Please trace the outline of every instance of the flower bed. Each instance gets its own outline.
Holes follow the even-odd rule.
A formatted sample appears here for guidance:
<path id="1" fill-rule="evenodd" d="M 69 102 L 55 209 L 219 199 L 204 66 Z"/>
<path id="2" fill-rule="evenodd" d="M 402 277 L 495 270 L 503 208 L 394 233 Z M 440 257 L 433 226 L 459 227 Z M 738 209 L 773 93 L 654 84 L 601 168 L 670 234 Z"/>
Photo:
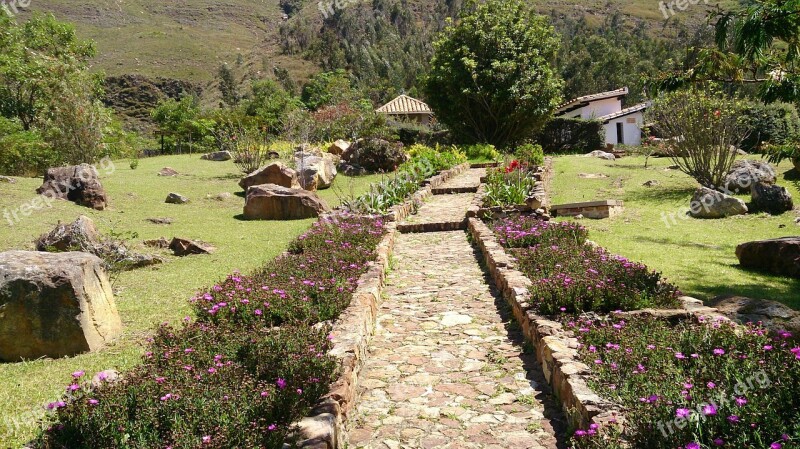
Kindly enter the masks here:
<path id="1" fill-rule="evenodd" d="M 348 306 L 361 276 L 375 257 L 375 249 L 385 232 L 383 220 L 373 218 L 339 217 L 336 223 L 320 221 L 290 246 L 289 252 L 251 275 L 233 275 L 192 300 L 199 315 L 197 321 L 178 327 L 161 326 L 150 344 L 142 365 L 115 382 L 102 382 L 93 388 L 81 373 L 76 373 L 65 400 L 51 405 L 56 423 L 35 442 L 35 447 L 50 448 L 112 447 L 151 448 L 239 447 L 280 448 L 292 435 L 295 423 L 307 414 L 329 390 L 329 386 L 336 377 L 337 362 L 330 352 L 329 325 L 315 324 L 334 319 Z"/>
<path id="2" fill-rule="evenodd" d="M 344 203 L 344 208 L 354 213 L 365 214 L 386 214 L 394 206 L 400 205 L 418 190 L 425 180 L 440 172 L 450 169 L 466 162 L 466 156 L 454 147 L 446 149 L 432 148 L 420 145 L 414 145 L 410 150 L 411 159 L 401 165 L 393 177 L 380 182 L 373 185 L 368 193 Z"/>
<path id="3" fill-rule="evenodd" d="M 673 323 L 652 318 L 637 317 L 632 319 L 578 320 L 567 323 L 566 329 L 574 331 L 581 344 L 579 357 L 593 368 L 590 384 L 594 390 L 625 407 L 624 440 L 634 447 L 699 449 L 716 447 L 789 449 L 800 447 L 800 354 L 800 347 L 788 341 L 789 333 L 784 333 L 770 337 L 763 328 L 752 326 L 743 327 L 717 320 Z M 595 426 L 577 431 L 574 441 L 579 448 L 609 448 L 622 447 L 618 426 Z"/>
<path id="4" fill-rule="evenodd" d="M 604 249 L 587 245 L 587 232 L 582 226 L 569 222 L 548 222 L 532 217 L 520 216 L 497 221 L 493 226 L 499 240 L 517 260 L 517 268 L 533 281 L 530 289 L 533 305 L 537 312 L 546 315 L 565 313 L 571 314 L 585 312 L 607 313 L 616 310 L 632 310 L 650 307 L 659 308 L 680 308 L 679 293 L 676 287 L 663 281 L 659 273 L 651 271 L 645 266 L 608 253 Z"/>

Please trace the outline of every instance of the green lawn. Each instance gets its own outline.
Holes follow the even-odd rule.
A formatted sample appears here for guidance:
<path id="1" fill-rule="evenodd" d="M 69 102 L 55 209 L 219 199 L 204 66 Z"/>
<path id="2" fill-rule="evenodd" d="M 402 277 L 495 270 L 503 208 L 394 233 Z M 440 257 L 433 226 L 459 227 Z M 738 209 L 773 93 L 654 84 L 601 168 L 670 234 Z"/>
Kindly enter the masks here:
<path id="1" fill-rule="evenodd" d="M 142 159 L 137 170 L 130 170 L 127 161 L 119 161 L 113 173 L 104 175 L 102 181 L 110 197 L 110 209 L 100 212 L 59 200 L 50 208 L 34 211 L 12 227 L 4 218 L 0 223 L 0 250 L 33 249 L 33 239 L 51 229 L 59 221 L 68 222 L 83 214 L 93 218 L 101 232 L 138 233 L 137 250 L 146 251 L 139 243 L 145 239 L 179 236 L 209 242 L 218 248 L 213 255 L 178 258 L 167 255 L 169 260 L 163 265 L 123 273 L 114 282 L 117 304 L 124 326 L 124 336 L 101 352 L 57 360 L 44 360 L 0 365 L 0 448 L 19 447 L 35 433 L 37 418 L 43 414 L 43 405 L 58 398 L 67 384 L 71 373 L 77 370 L 93 373 L 106 369 L 127 370 L 139 361 L 144 339 L 156 324 L 167 321 L 176 322 L 190 314 L 187 300 L 198 290 L 208 286 L 235 270 L 250 271 L 284 251 L 289 241 L 307 229 L 313 220 L 279 222 L 240 221 L 244 199 L 237 195 L 223 201 L 207 198 L 223 192 L 241 193 L 237 183 L 240 174 L 232 162 L 203 162 L 196 154 Z M 17 178 L 17 184 L 0 184 L 0 212 L 14 209 L 36 198 L 35 191 L 42 179 Z M 336 181 L 337 190 L 358 194 L 364 191 L 381 176 L 347 178 L 341 175 Z M 164 204 L 168 192 L 177 192 L 189 197 L 191 202 L 185 205 Z M 319 193 L 332 206 L 339 203 L 337 191 L 330 189 Z M 155 174 L 167 165 L 182 174 L 174 178 L 159 177 Z M 169 217 L 175 220 L 173 225 L 154 225 L 145 220 L 151 217 Z"/>
<path id="2" fill-rule="evenodd" d="M 667 159 L 650 159 L 645 170 L 645 157 L 625 157 L 613 162 L 577 156 L 564 156 L 555 158 L 555 179 L 553 185 L 553 204 L 609 199 L 625 200 L 625 213 L 618 217 L 604 220 L 581 220 L 590 231 L 590 238 L 613 252 L 647 264 L 650 268 L 660 271 L 686 294 L 707 301 L 719 295 L 733 294 L 779 301 L 800 310 L 800 280 L 751 272 L 739 268 L 735 250 L 737 244 L 753 240 L 800 235 L 800 227 L 793 222 L 800 213 L 797 209 L 779 216 L 756 214 L 716 220 L 704 220 L 689 218 L 685 215 L 696 183 L 681 171 L 665 169 L 673 163 Z M 786 161 L 778 167 L 778 183 L 788 188 L 795 200 L 795 205 L 800 205 L 800 182 L 785 178 L 792 165 Z M 580 173 L 609 175 L 600 179 L 581 179 Z M 659 185 L 652 187 L 642 186 L 648 180 L 658 181 Z M 741 196 L 746 202 L 750 196 Z"/>

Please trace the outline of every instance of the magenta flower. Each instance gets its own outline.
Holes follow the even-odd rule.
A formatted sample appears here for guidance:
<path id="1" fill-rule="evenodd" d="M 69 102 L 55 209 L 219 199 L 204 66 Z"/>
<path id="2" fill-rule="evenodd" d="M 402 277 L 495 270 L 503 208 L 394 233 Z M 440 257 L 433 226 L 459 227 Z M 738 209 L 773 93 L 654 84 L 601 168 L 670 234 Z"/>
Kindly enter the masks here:
<path id="1" fill-rule="evenodd" d="M 684 447 L 687 449 L 701 449 L 701 447 L 698 443 L 694 442 L 690 442 Z"/>
<path id="2" fill-rule="evenodd" d="M 91 405 L 95 405 L 99 404 L 99 401 L 95 399 L 89 399 L 88 402 Z"/>
<path id="3" fill-rule="evenodd" d="M 202 438 L 202 442 L 205 444 L 209 444 L 211 441 L 211 436 L 203 436 Z"/>
<path id="4" fill-rule="evenodd" d="M 735 404 L 736 402 L 737 406 L 741 407 L 747 404 L 748 402 L 746 398 L 742 397 L 738 397 L 735 400 Z"/>
<path id="5" fill-rule="evenodd" d="M 770 449 L 782 449 L 783 445 L 781 443 L 777 442 L 773 442 L 770 446 Z"/>
<path id="6" fill-rule="evenodd" d="M 286 388 L 287 384 L 286 380 L 281 378 L 278 378 L 276 382 L 276 385 L 281 389 L 282 389 Z"/>
<path id="7" fill-rule="evenodd" d="M 717 413 L 717 409 L 715 405 L 713 404 L 707 404 L 709 405 L 705 405 L 702 409 L 704 415 L 707 416 L 715 416 Z"/>
<path id="8" fill-rule="evenodd" d="M 84 376 L 85 372 L 82 370 L 80 370 L 72 373 L 72 377 L 76 379 L 81 377 Z"/>
<path id="9" fill-rule="evenodd" d="M 691 410 L 690 410 L 686 408 L 680 408 L 676 410 L 676 416 L 680 418 L 688 418 L 691 414 Z"/>
<path id="10" fill-rule="evenodd" d="M 713 354 L 717 356 L 720 356 L 725 354 L 725 353 L 724 349 L 718 348 L 717 348 L 713 350 Z"/>
<path id="11" fill-rule="evenodd" d="M 723 446 L 724 444 L 724 440 L 720 438 L 717 438 L 713 440 L 714 445 L 717 446 Z"/>

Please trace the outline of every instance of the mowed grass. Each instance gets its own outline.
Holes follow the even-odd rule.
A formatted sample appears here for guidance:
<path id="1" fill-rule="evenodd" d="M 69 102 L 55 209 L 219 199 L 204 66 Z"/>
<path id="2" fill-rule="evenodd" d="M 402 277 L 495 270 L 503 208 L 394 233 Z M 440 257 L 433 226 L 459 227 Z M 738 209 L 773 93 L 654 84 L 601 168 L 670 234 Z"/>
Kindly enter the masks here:
<path id="1" fill-rule="evenodd" d="M 799 209 L 776 216 L 760 213 L 714 220 L 691 219 L 685 215 L 697 182 L 679 171 L 666 169 L 673 163 L 668 159 L 650 159 L 645 170 L 645 157 L 625 157 L 613 162 L 578 156 L 564 156 L 555 158 L 555 177 L 553 187 L 553 204 L 559 204 L 608 199 L 625 200 L 625 211 L 621 216 L 603 220 L 580 220 L 590 231 L 590 238 L 613 252 L 644 263 L 652 269 L 660 271 L 686 294 L 707 301 L 719 296 L 732 294 L 778 301 L 800 310 L 800 280 L 743 270 L 739 266 L 734 250 L 739 243 L 755 240 L 800 235 L 800 227 L 793 222 L 800 214 Z M 800 182 L 792 180 L 791 163 L 785 162 L 778 167 L 778 183 L 786 187 L 793 196 L 796 205 L 800 205 Z M 581 179 L 580 173 L 609 175 L 601 179 Z M 659 185 L 652 187 L 642 186 L 648 180 L 658 181 Z M 749 195 L 741 195 L 742 200 L 749 202 Z"/>
<path id="2" fill-rule="evenodd" d="M 314 220 L 284 221 L 245 221 L 240 219 L 244 202 L 237 184 L 240 174 L 233 163 L 201 161 L 197 154 L 142 159 L 137 170 L 131 170 L 127 161 L 117 161 L 113 173 L 103 175 L 102 182 L 110 197 L 110 209 L 99 212 L 64 201 L 54 202 L 53 207 L 34 211 L 12 226 L 4 218 L 0 223 L 0 250 L 33 249 L 33 239 L 54 227 L 59 221 L 70 222 L 82 214 L 91 217 L 103 233 L 138 234 L 134 249 L 143 252 L 152 251 L 140 245 L 142 240 L 177 236 L 209 242 L 217 248 L 215 254 L 177 258 L 163 251 L 169 262 L 162 265 L 123 273 L 114 280 L 116 302 L 124 325 L 124 335 L 113 344 L 99 352 L 56 360 L 41 360 L 0 365 L 0 448 L 19 448 L 34 435 L 38 427 L 36 421 L 43 416 L 45 404 L 59 398 L 74 371 L 84 370 L 91 375 L 105 369 L 127 370 L 139 362 L 145 339 L 156 325 L 163 322 L 176 323 L 191 313 L 187 300 L 198 290 L 211 285 L 234 271 L 249 272 L 284 251 L 290 241 L 308 228 Z M 17 178 L 17 184 L 0 184 L 0 213 L 14 210 L 36 198 L 35 189 L 42 184 L 40 178 Z M 370 183 L 380 180 L 380 176 L 349 178 L 339 175 L 334 185 L 339 193 L 331 189 L 318 192 L 331 205 L 337 205 L 342 192 L 358 194 L 367 190 Z M 189 197 L 191 202 L 185 205 L 164 204 L 168 192 L 177 192 Z M 168 165 L 182 174 L 177 177 L 159 177 L 156 172 Z M 174 219 L 174 225 L 151 225 L 146 218 L 166 217 Z M 222 201 L 211 198 L 223 192 L 233 193 L 232 197 Z"/>

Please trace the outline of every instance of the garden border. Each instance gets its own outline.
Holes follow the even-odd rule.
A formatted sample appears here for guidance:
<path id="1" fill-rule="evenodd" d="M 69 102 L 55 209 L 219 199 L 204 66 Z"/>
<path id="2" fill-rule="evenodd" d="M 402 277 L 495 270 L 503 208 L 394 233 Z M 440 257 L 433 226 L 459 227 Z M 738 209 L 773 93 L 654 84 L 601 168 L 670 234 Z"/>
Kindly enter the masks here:
<path id="1" fill-rule="evenodd" d="M 624 425 L 623 406 L 604 399 L 590 388 L 587 381 L 592 369 L 578 359 L 578 340 L 567 335 L 560 323 L 536 314 L 531 308 L 529 288 L 532 284 L 531 280 L 516 268 L 515 261 L 497 241 L 495 233 L 482 221 L 476 218 L 470 218 L 468 227 L 470 234 L 481 251 L 488 271 L 499 291 L 512 308 L 513 314 L 523 331 L 524 337 L 533 344 L 537 361 L 541 364 L 544 376 L 561 402 L 571 424 L 578 428 L 587 428 L 591 424 L 602 424 L 613 422 Z M 731 321 L 713 308 L 704 306 L 701 300 L 685 296 L 680 298 L 682 309 L 645 309 L 620 313 L 616 316 L 647 315 L 667 319 L 697 319 L 701 317 Z"/>
<path id="2" fill-rule="evenodd" d="M 552 182 L 554 175 L 554 161 L 552 157 L 545 157 L 543 165 L 539 166 L 534 176 L 536 179 L 537 186 L 533 194 L 541 199 L 539 207 L 532 207 L 527 204 L 509 206 L 505 208 L 497 206 L 495 207 L 483 207 L 483 199 L 485 195 L 485 178 L 481 179 L 482 184 L 478 191 L 474 201 L 468 212 L 468 217 L 480 217 L 497 218 L 506 217 L 510 215 L 525 214 L 530 214 L 540 209 L 544 210 L 544 214 L 536 214 L 544 220 L 549 220 L 551 202 L 550 193 Z"/>
<path id="3" fill-rule="evenodd" d="M 369 263 L 369 269 L 359 279 L 350 304 L 333 324 L 333 347 L 329 354 L 337 358 L 339 378 L 331 384 L 329 391 L 307 417 L 297 422 L 299 439 L 296 447 L 308 449 L 338 449 L 346 446 L 346 431 L 349 415 L 356 405 L 360 378 L 367 356 L 368 347 L 376 327 L 377 313 L 381 301 L 391 257 L 398 233 L 397 222 L 405 218 L 416 208 L 417 202 L 432 196 L 432 188 L 440 185 L 469 168 L 469 164 L 463 163 L 423 181 L 424 186 L 403 203 L 392 207 L 389 213 L 385 215 L 387 232 L 376 248 L 377 259 Z"/>

